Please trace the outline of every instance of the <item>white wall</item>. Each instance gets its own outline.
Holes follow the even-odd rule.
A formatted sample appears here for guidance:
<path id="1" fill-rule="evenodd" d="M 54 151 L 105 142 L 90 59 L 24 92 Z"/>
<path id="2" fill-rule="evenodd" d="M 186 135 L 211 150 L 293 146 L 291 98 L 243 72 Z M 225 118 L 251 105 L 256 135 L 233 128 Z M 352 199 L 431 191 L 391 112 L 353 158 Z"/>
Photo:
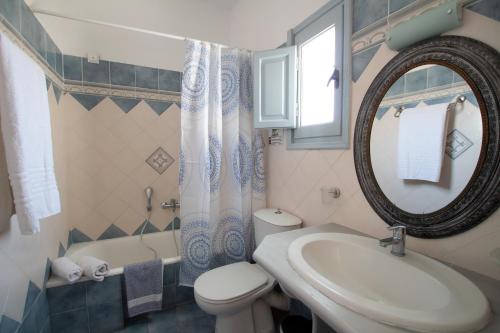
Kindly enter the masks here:
<path id="1" fill-rule="evenodd" d="M 327 0 L 256 0 L 249 1 L 241 0 L 233 7 L 230 22 L 230 44 L 238 47 L 258 50 L 274 48 L 287 41 L 287 31 L 295 26 L 322 6 L 328 2 Z"/>
<path id="2" fill-rule="evenodd" d="M 229 0 L 208 1 L 198 0 L 92 0 L 26 0 L 30 8 L 57 12 L 61 14 L 125 25 L 224 44 L 229 43 L 229 20 L 230 8 L 233 1 Z M 106 27 L 36 14 L 37 17 L 63 53 L 80 56 L 85 56 L 89 53 L 99 54 L 103 59 L 146 66 L 177 70 L 181 70 L 184 56 L 184 42 L 149 35 L 142 33 L 126 31 L 116 28 Z"/>

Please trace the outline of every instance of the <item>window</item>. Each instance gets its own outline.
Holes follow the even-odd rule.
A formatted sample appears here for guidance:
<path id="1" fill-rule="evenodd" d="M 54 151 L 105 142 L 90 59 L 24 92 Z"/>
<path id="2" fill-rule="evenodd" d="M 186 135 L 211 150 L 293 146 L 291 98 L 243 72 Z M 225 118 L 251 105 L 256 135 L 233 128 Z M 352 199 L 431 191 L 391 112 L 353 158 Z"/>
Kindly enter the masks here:
<path id="1" fill-rule="evenodd" d="M 253 65 L 254 75 L 254 127 L 259 128 L 287 128 L 288 149 L 343 149 L 349 146 L 349 126 L 348 99 L 351 80 L 349 66 L 350 62 L 351 14 L 351 1 L 333 0 L 288 33 L 288 47 L 255 52 Z"/>
<path id="2" fill-rule="evenodd" d="M 297 123 L 296 128 L 288 131 L 288 149 L 323 149 L 348 148 L 348 90 L 351 82 L 347 78 L 347 56 L 350 56 L 350 22 L 344 22 L 344 17 L 350 17 L 350 10 L 346 9 L 347 3 L 332 1 L 303 22 L 289 33 L 288 45 L 296 45 L 298 61 L 297 76 Z"/>

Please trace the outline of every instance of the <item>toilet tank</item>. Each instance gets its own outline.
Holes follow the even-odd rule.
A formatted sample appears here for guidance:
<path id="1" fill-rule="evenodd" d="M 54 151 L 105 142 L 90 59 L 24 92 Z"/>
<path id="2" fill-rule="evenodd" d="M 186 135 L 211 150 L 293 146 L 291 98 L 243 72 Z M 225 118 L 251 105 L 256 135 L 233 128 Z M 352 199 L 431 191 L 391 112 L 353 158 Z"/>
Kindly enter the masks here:
<path id="1" fill-rule="evenodd" d="M 302 220 L 295 216 L 279 209 L 273 208 L 267 208 L 256 211 L 253 216 L 255 234 L 256 246 L 258 246 L 264 238 L 265 236 L 276 233 L 288 231 L 300 228 L 302 224 Z"/>

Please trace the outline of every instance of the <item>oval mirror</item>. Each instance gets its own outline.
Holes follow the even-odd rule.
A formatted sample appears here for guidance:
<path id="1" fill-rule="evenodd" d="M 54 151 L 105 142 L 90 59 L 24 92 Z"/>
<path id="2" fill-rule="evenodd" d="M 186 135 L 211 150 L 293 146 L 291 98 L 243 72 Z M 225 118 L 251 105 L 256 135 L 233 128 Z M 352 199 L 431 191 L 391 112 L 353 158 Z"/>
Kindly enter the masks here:
<path id="1" fill-rule="evenodd" d="M 500 130 L 499 126 L 500 58 L 498 52 L 483 43 L 465 37 L 447 36 L 428 40 L 402 51 L 385 66 L 372 83 L 366 94 L 359 112 L 355 129 L 354 148 L 356 170 L 361 187 L 371 206 L 389 225 L 398 224 L 406 225 L 409 235 L 426 238 L 444 237 L 468 230 L 485 219 L 500 205 Z"/>
<path id="2" fill-rule="evenodd" d="M 370 157 L 374 175 L 376 180 L 387 199 L 402 210 L 414 214 L 428 214 L 444 208 L 456 199 L 463 191 L 471 180 L 480 159 L 483 136 L 483 123 L 479 106 L 472 89 L 460 74 L 445 66 L 436 64 L 429 64 L 416 67 L 403 74 L 388 90 L 380 103 L 372 125 L 370 140 Z M 400 146 L 399 135 L 402 113 L 423 110 L 428 106 L 440 109 L 451 108 L 448 112 L 442 146 L 444 151 L 439 179 L 432 181 L 417 179 L 405 179 L 398 175 L 398 150 Z M 430 144 L 424 137 L 416 137 L 414 145 Z"/>

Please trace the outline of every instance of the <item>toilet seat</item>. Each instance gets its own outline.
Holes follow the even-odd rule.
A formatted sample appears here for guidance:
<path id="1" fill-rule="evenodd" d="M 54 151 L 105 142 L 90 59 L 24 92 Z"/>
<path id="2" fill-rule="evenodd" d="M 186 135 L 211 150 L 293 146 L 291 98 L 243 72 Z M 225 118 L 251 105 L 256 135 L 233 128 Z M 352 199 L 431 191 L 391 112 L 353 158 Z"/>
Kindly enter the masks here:
<path id="1" fill-rule="evenodd" d="M 238 301 L 248 297 L 253 294 L 257 293 L 263 289 L 268 285 L 268 275 L 257 265 L 253 265 L 247 262 L 239 262 L 214 269 L 203 274 L 195 281 L 194 287 L 196 295 L 205 302 L 213 304 L 225 304 Z"/>

